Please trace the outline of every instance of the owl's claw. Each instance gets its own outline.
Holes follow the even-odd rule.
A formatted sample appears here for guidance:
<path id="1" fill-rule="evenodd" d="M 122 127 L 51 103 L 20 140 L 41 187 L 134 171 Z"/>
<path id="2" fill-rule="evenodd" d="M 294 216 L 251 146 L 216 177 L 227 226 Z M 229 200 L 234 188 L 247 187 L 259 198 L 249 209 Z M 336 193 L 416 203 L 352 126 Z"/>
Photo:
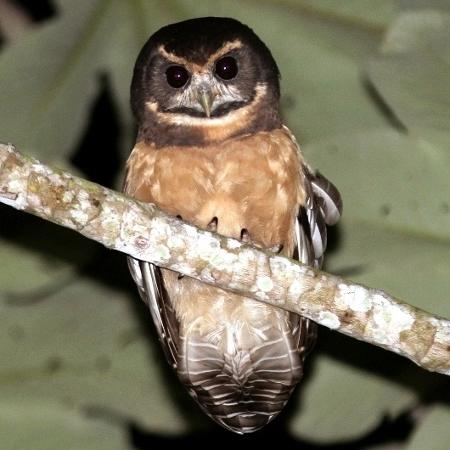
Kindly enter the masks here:
<path id="1" fill-rule="evenodd" d="M 246 244 L 251 244 L 251 240 L 247 229 L 246 228 L 242 228 L 244 229 L 241 229 L 240 238 L 241 241 Z"/>
<path id="2" fill-rule="evenodd" d="M 243 228 L 242 230 L 241 228 L 240 238 L 243 243 L 246 244 L 254 246 L 258 248 L 262 248 L 261 245 L 257 244 L 258 243 L 253 242 L 247 229 Z M 273 253 L 278 254 L 282 251 L 283 247 L 283 244 L 278 244 L 266 249 L 269 251 Z"/>
<path id="3" fill-rule="evenodd" d="M 244 244 L 245 244 L 253 246 L 258 248 L 262 248 L 261 245 L 253 241 L 252 238 L 251 238 L 247 228 L 243 228 L 242 230 L 241 228 L 240 239 Z"/>
<path id="4" fill-rule="evenodd" d="M 280 254 L 283 249 L 283 244 L 278 244 L 273 246 L 268 249 L 269 251 L 276 254 Z"/>
<path id="5" fill-rule="evenodd" d="M 218 222 L 218 218 L 217 217 L 213 217 L 211 221 L 208 223 L 207 228 L 208 231 L 215 232 L 217 231 Z"/>

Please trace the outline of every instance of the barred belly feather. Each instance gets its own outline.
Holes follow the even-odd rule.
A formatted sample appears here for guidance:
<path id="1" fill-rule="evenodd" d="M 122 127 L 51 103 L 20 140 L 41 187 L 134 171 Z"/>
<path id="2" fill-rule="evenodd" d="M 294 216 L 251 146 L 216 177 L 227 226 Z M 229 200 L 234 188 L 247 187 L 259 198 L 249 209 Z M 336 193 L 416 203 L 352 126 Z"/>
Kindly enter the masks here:
<path id="1" fill-rule="evenodd" d="M 191 394 L 207 414 L 226 428 L 239 433 L 253 432 L 267 424 L 281 411 L 302 375 L 303 348 L 300 341 L 307 335 L 305 327 L 307 321 L 302 317 L 261 304 L 250 299 L 234 298 L 233 294 L 225 294 L 217 289 L 217 298 L 209 298 L 211 314 L 224 302 L 235 304 L 236 314 L 224 315 L 215 320 L 208 320 L 208 315 L 202 307 L 202 316 L 187 327 L 181 326 L 179 336 L 178 375 Z M 166 285 L 172 287 L 171 274 L 166 274 L 165 279 L 171 279 Z M 185 280 L 191 285 L 197 283 L 191 280 Z M 197 292 L 202 291 L 203 286 L 199 284 Z M 172 298 L 178 296 L 172 292 Z M 253 321 L 248 320 L 253 315 Z"/>
<path id="2" fill-rule="evenodd" d="M 221 353 L 217 346 L 209 343 L 198 334 L 182 338 L 186 352 L 180 366 L 179 376 L 206 413 L 226 428 L 239 433 L 253 432 L 264 426 L 281 411 L 288 399 L 296 383 L 300 380 L 302 373 L 302 362 L 297 350 L 287 347 L 289 331 L 275 330 L 271 329 L 273 336 L 267 336 L 265 342 L 261 342 L 252 349 L 236 347 L 232 353 Z M 238 337 L 235 344 L 239 345 Z"/>

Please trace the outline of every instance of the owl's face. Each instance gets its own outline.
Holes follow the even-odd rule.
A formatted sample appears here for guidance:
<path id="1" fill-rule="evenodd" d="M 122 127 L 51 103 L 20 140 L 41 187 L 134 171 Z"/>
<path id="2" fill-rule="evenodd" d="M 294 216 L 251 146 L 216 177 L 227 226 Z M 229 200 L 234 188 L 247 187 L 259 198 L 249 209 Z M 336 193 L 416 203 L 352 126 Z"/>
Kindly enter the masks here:
<path id="1" fill-rule="evenodd" d="M 254 97 L 257 84 L 257 68 L 244 55 L 242 51 L 242 42 L 237 40 L 225 44 L 214 53 L 209 55 L 206 61 L 195 62 L 168 52 L 162 44 L 158 49 L 158 54 L 153 57 L 148 74 L 148 81 L 149 91 L 154 97 L 153 103 L 161 112 L 180 114 L 193 117 L 211 118 L 224 116 L 230 111 L 243 107 Z M 150 106 L 153 100 L 149 100 Z"/>
<path id="2" fill-rule="evenodd" d="M 184 128 L 186 146 L 192 140 L 207 141 L 216 138 L 220 140 L 231 135 L 241 134 L 247 130 L 270 129 L 279 125 L 278 103 L 279 99 L 278 69 L 269 50 L 249 28 L 232 19 L 209 18 L 191 20 L 167 26 L 152 36 L 141 51 L 135 67 L 131 92 L 132 107 L 142 131 L 156 141 L 166 141 L 170 144 L 183 145 L 174 132 Z M 167 135 L 171 135 L 175 139 L 167 141 Z M 215 132 L 219 126 L 223 132 Z M 158 128 L 160 135 L 154 135 Z M 223 129 L 228 129 L 224 136 Z"/>

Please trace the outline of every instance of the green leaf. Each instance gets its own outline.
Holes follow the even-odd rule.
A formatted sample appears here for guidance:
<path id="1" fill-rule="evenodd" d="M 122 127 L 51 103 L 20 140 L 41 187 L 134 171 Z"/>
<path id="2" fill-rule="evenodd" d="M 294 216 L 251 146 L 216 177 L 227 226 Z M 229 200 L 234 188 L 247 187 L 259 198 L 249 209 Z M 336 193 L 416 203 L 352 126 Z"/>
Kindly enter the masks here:
<path id="1" fill-rule="evenodd" d="M 0 303 L 0 389 L 2 393 L 2 401 L 19 402 L 24 398 L 30 403 L 38 405 L 44 400 L 72 405 L 75 410 L 99 408 L 120 415 L 124 421 L 132 419 L 152 429 L 167 433 L 173 433 L 185 431 L 187 423 L 169 390 L 176 392 L 178 386 L 175 376 L 170 376 L 166 382 L 166 365 L 162 355 L 155 338 L 149 342 L 145 337 L 145 330 L 136 323 L 137 296 L 125 295 L 120 290 L 104 287 L 98 282 L 81 279 L 60 292 L 32 305 L 22 306 Z M 150 316 L 145 307 L 143 321 L 151 327 Z M 121 257 L 116 263 L 122 262 L 124 270 L 126 262 Z M 134 287 L 130 285 L 130 294 L 134 293 Z M 109 283 L 115 281 L 112 274 Z"/>
<path id="2" fill-rule="evenodd" d="M 301 388 L 297 403 L 300 411 L 289 422 L 289 430 L 296 436 L 319 443 L 328 443 L 340 441 L 348 441 L 359 438 L 376 428 L 386 414 L 394 416 L 412 405 L 417 400 L 414 392 L 406 386 L 399 385 L 395 378 L 399 376 L 398 368 L 391 371 L 392 380 L 363 368 L 356 367 L 325 355 L 321 355 L 315 362 L 311 376 Z M 369 349 L 365 356 L 372 355 Z"/>
<path id="3" fill-rule="evenodd" d="M 450 10 L 450 3 L 446 0 L 399 0 L 399 4 L 402 10 L 406 10 L 423 9 Z"/>
<path id="4" fill-rule="evenodd" d="M 0 258 L 4 263 L 0 272 L 0 300 L 4 299 L 12 302 L 19 301 L 35 301 L 43 298 L 51 292 L 60 289 L 68 282 L 75 277 L 78 269 L 88 263 L 99 247 L 94 242 L 90 242 L 70 231 L 12 209 L 0 204 Z"/>
<path id="5" fill-rule="evenodd" d="M 301 8 L 307 14 L 322 15 L 331 19 L 345 21 L 359 27 L 365 27 L 373 29 L 382 28 L 394 18 L 398 1 L 396 0 L 378 0 L 375 9 L 373 6 L 373 1 L 369 0 L 342 0 L 338 1 L 332 0 L 275 0 L 274 3 L 291 5 L 294 8 Z"/>
<path id="6" fill-rule="evenodd" d="M 394 23 L 385 38 L 382 54 L 373 60 L 369 67 L 369 76 L 384 100 L 399 118 L 409 131 L 421 137 L 448 147 L 450 143 L 450 91 L 447 86 L 450 75 L 450 50 L 448 44 L 450 40 L 450 14 L 436 11 L 415 11 L 402 14 Z"/>
<path id="7" fill-rule="evenodd" d="M 44 156 L 48 160 L 68 157 L 85 123 L 89 103 L 96 91 L 95 71 L 99 71 L 98 46 L 92 45 L 101 12 L 94 7 L 97 2 L 80 2 L 79 7 L 73 10 L 71 15 L 62 20 L 51 20 L 33 33 L 29 33 L 17 44 L 3 51 L 0 58 L 0 94 L 3 104 L 3 110 L 0 131 L 3 140 L 14 142 L 22 150 L 30 151 L 37 156 Z"/>
<path id="8" fill-rule="evenodd" d="M 100 77 L 113 69 L 113 81 L 119 101 L 123 118 L 129 117 L 128 94 L 134 61 L 147 31 L 139 2 L 122 2 L 115 0 L 82 0 L 78 2 L 59 0 L 62 14 L 47 22 L 32 33 L 28 33 L 18 44 L 6 49 L 0 56 L 0 95 L 3 105 L 0 123 L 0 140 L 13 142 L 23 151 L 28 151 L 48 161 L 68 159 L 76 146 L 85 127 L 89 108 L 100 86 Z M 151 14 L 151 28 L 161 25 L 165 14 Z M 157 10 L 157 0 L 146 2 L 145 11 Z"/>
<path id="9" fill-rule="evenodd" d="M 45 255 L 39 252 L 30 252 L 29 248 L 24 248 L 22 244 L 13 243 L 7 240 L 0 240 L 0 259 L 7 262 L 0 273 L 0 298 L 9 298 L 11 301 L 25 297 L 33 297 L 37 294 L 57 281 L 61 282 L 61 287 L 72 273 L 74 268 L 70 261 L 60 264 L 58 259 Z"/>
<path id="10" fill-rule="evenodd" d="M 376 130 L 357 132 L 347 135 L 336 136 L 332 139 L 317 141 L 305 148 L 307 159 L 338 186 L 344 198 L 344 217 L 349 220 L 399 231 L 405 234 L 411 233 L 450 242 L 450 179 L 449 175 L 450 161 L 450 154 L 446 148 L 419 138 L 406 135 L 385 128 Z"/>
<path id="11" fill-rule="evenodd" d="M 124 450 L 128 447 L 126 433 L 118 427 L 82 415 L 75 411 L 54 402 L 49 402 L 43 399 L 39 402 L 28 402 L 25 398 L 20 403 L 16 400 L 9 402 L 2 399 L 0 403 L 0 434 L 2 438 L 2 449 L 11 449 L 56 450 L 77 450 L 81 449 L 92 450 Z"/>
<path id="12" fill-rule="evenodd" d="M 450 420 L 450 408 L 442 405 L 437 406 L 433 406 L 430 411 L 426 411 L 424 419 L 422 419 L 417 429 L 414 433 L 409 443 L 406 447 L 407 450 L 422 450 L 426 448 L 437 450 L 447 450 L 449 446 L 450 436 L 449 426 Z"/>

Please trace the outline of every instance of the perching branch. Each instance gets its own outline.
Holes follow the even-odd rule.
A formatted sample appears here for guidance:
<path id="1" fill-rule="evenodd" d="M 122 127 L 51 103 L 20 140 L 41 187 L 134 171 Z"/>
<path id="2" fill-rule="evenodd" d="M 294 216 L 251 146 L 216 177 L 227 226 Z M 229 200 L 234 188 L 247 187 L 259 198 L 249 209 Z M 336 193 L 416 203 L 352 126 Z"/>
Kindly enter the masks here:
<path id="1" fill-rule="evenodd" d="M 235 240 L 202 230 L 167 215 L 153 205 L 138 202 L 121 194 L 57 169 L 52 169 L 15 151 L 13 145 L 0 145 L 0 202 L 74 230 L 108 247 L 222 288 L 305 316 L 322 325 L 405 356 L 426 369 L 450 375 L 450 321 L 435 316 L 395 299 L 383 291 L 364 287 L 311 268 L 296 261 L 254 248 Z"/>

